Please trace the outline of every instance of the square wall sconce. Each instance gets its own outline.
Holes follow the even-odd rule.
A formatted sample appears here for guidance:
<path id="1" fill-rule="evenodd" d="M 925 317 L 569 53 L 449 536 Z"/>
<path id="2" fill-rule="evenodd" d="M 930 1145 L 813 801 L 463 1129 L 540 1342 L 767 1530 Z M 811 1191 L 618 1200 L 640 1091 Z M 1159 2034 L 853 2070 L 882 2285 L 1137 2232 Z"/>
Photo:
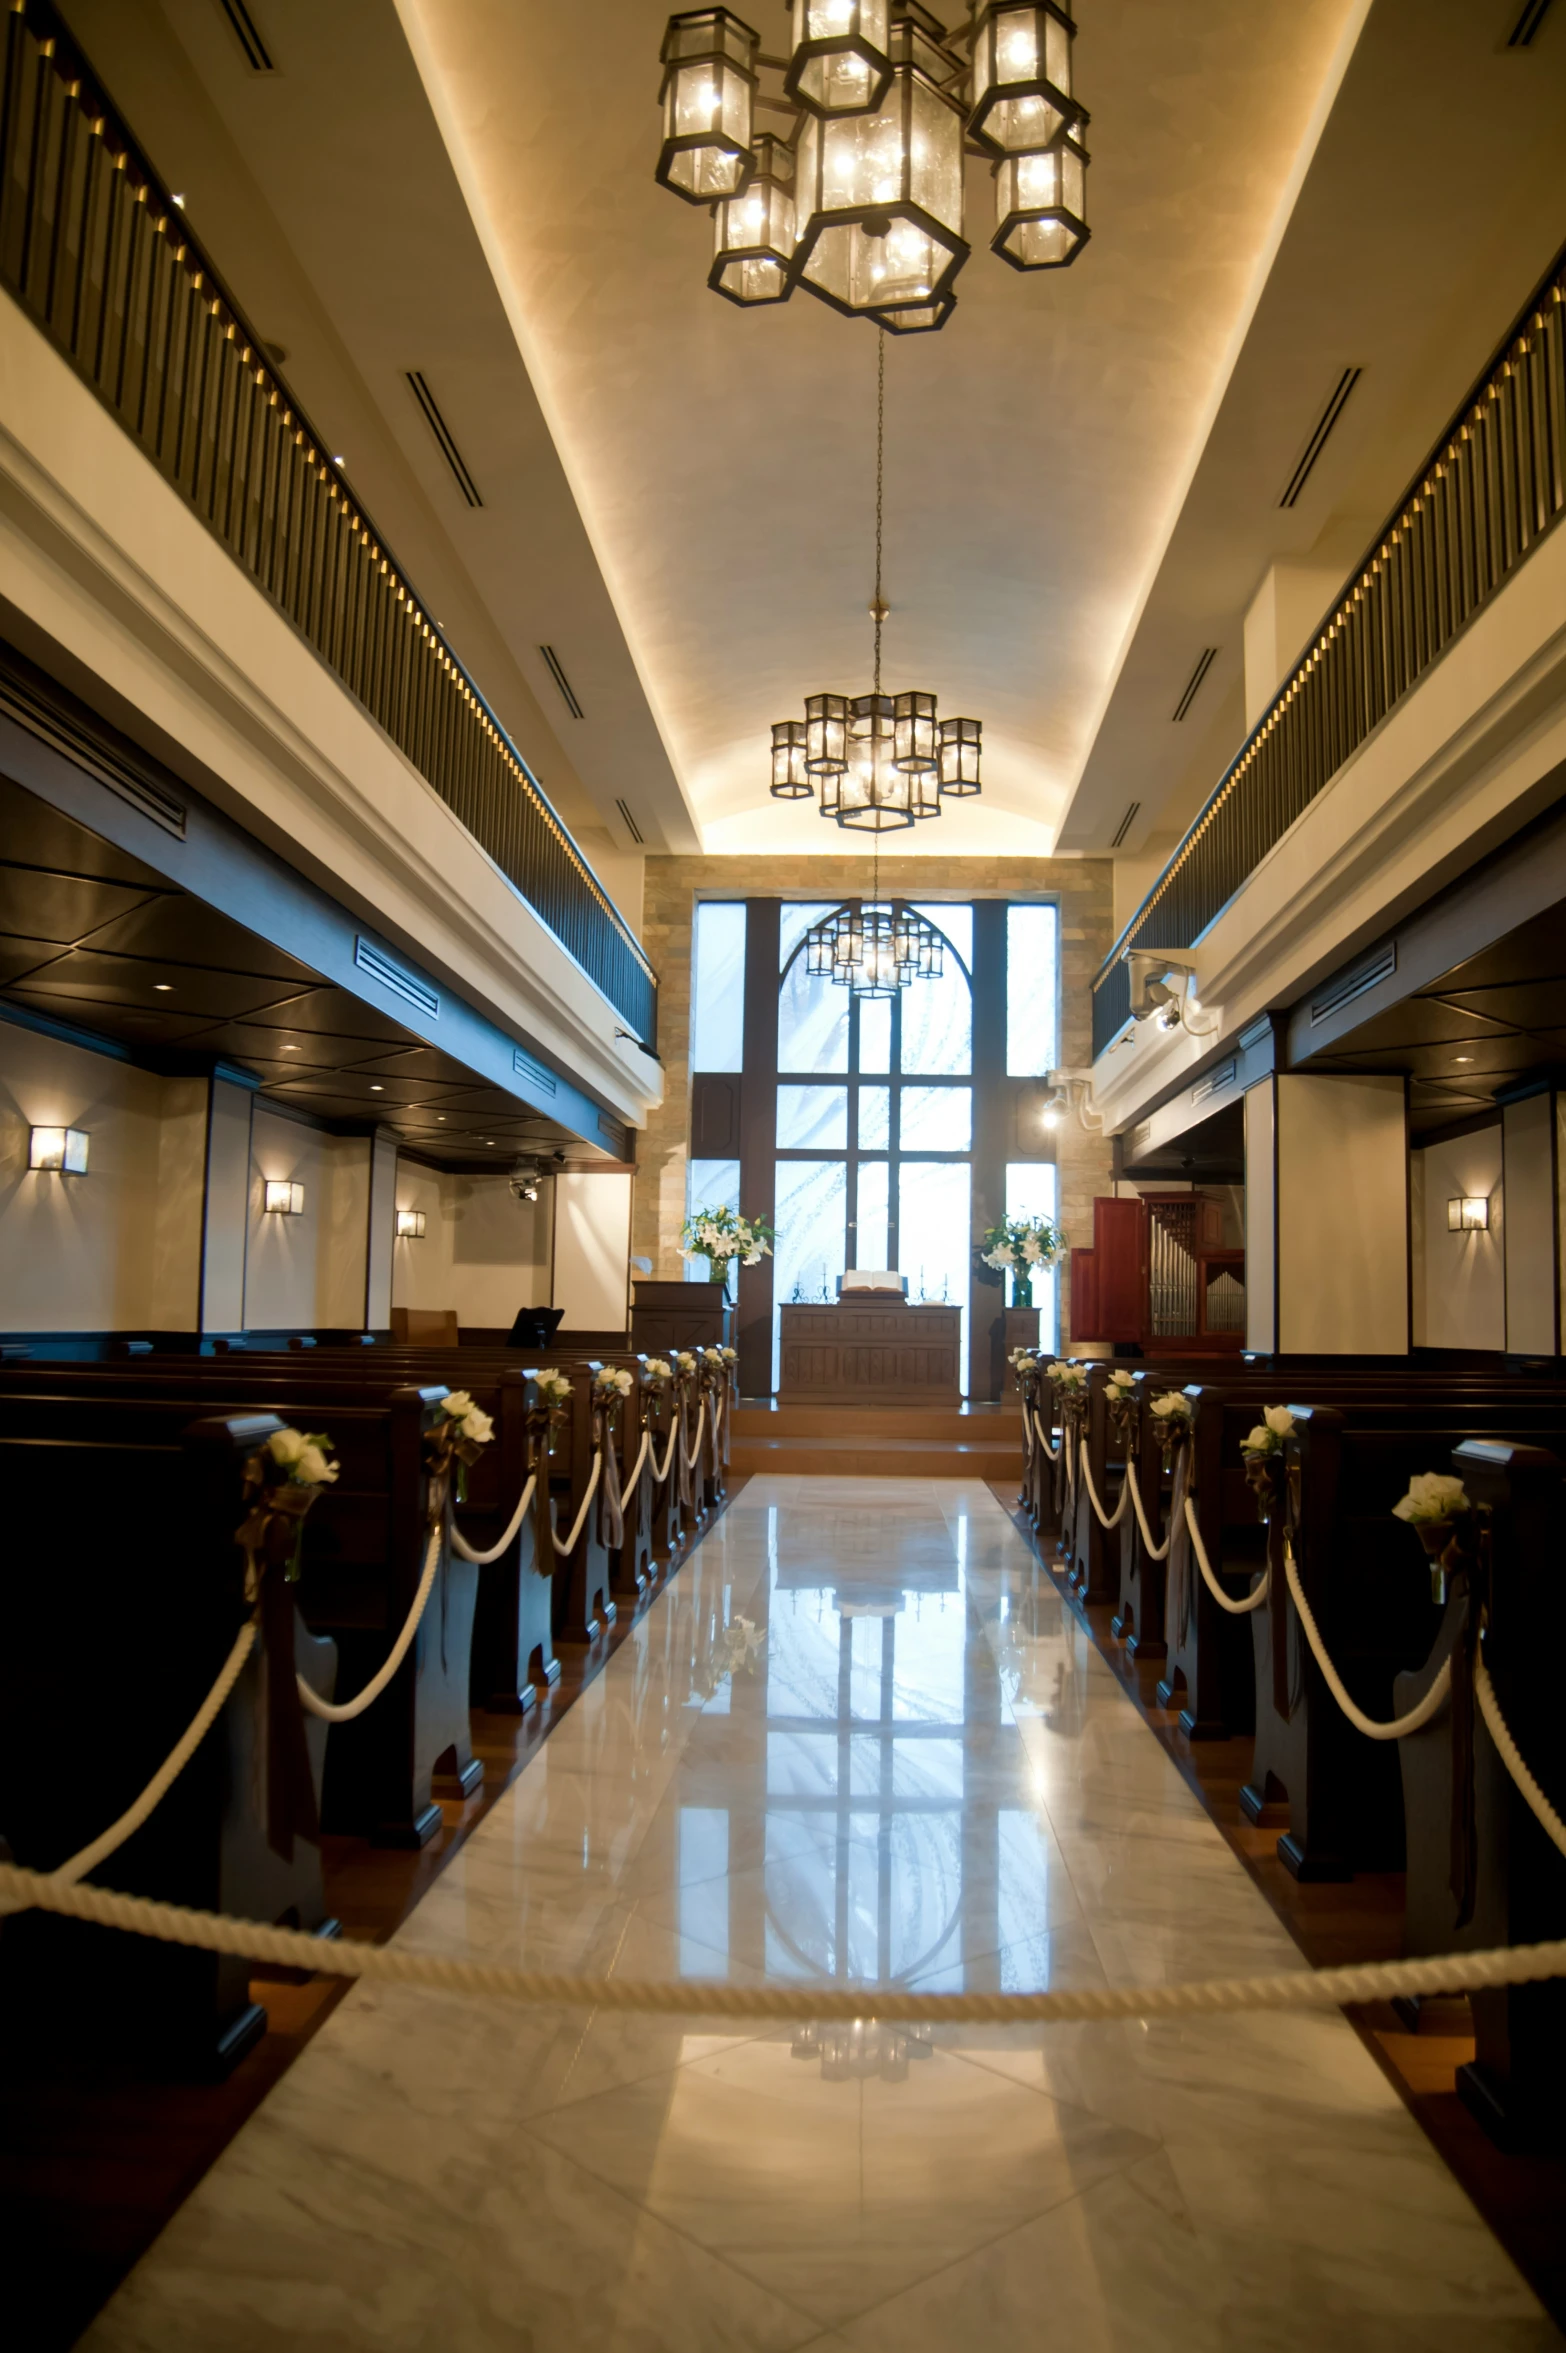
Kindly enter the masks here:
<path id="1" fill-rule="evenodd" d="M 29 1168 L 35 1170 L 78 1174 L 87 1172 L 89 1137 L 87 1132 L 59 1126 L 32 1126 L 30 1130 Z"/>
<path id="2" fill-rule="evenodd" d="M 1489 1201 L 1487 1197 L 1462 1196 L 1449 1198 L 1447 1205 L 1448 1229 L 1452 1231 L 1478 1231 L 1489 1230 Z"/>
<path id="3" fill-rule="evenodd" d="M 264 1189 L 264 1209 L 267 1214 L 301 1215 L 304 1205 L 304 1189 L 301 1182 L 265 1180 Z"/>
<path id="4" fill-rule="evenodd" d="M 395 1231 L 397 1239 L 409 1239 L 424 1238 L 426 1231 L 426 1213 L 413 1209 L 397 1209 Z"/>

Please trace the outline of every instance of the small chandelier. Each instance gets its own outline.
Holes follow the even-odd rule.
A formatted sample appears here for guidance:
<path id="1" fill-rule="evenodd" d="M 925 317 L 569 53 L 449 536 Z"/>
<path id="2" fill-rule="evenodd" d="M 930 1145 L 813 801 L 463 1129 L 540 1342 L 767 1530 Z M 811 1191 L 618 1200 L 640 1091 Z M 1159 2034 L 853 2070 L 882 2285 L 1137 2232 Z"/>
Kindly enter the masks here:
<path id="1" fill-rule="evenodd" d="M 870 900 L 847 902 L 808 930 L 804 943 L 809 976 L 835 981 L 859 998 L 892 998 L 918 978 L 940 978 L 943 971 L 942 934 L 904 902 L 879 903 L 877 856 Z"/>
<path id="2" fill-rule="evenodd" d="M 671 17 L 662 48 L 664 133 L 656 177 L 688 202 L 709 205 L 717 227 L 709 286 L 742 307 L 786 301 L 798 286 L 843 312 L 899 334 L 937 331 L 953 313 L 955 281 L 970 254 L 964 219 L 966 155 L 989 159 L 997 190 L 993 251 L 1020 271 L 1067 266 L 1086 243 L 1084 131 L 1089 118 L 1072 93 L 1073 19 L 1056 0 L 977 0 L 970 22 L 949 32 L 920 0 L 791 0 L 792 44 L 787 58 L 763 54 L 758 33 L 723 6 Z M 787 118 L 786 132 L 755 134 L 756 108 Z M 761 71 L 782 73 L 781 94 L 760 96 Z"/>
<path id="3" fill-rule="evenodd" d="M 982 723 L 970 718 L 939 719 L 936 695 L 921 689 L 888 694 L 882 690 L 882 637 L 889 610 L 882 593 L 884 494 L 884 396 L 886 343 L 878 342 L 875 528 L 874 655 L 872 692 L 856 697 L 826 691 L 806 697 L 805 719 L 773 723 L 771 796 L 781 799 L 811 799 L 819 786 L 820 814 L 846 829 L 879 833 L 910 828 L 921 820 L 940 816 L 944 797 L 970 797 L 979 794 Z"/>

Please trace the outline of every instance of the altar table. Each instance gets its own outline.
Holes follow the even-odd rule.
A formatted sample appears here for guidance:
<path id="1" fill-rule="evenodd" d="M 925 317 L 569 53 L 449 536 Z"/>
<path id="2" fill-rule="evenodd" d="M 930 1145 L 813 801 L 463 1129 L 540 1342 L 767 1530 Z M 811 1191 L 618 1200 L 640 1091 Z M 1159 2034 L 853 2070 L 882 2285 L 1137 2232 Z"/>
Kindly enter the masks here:
<path id="1" fill-rule="evenodd" d="M 961 1309 L 954 1305 L 910 1305 L 890 1300 L 874 1305 L 853 1304 L 846 1298 L 838 1304 L 784 1304 L 781 1309 L 780 1402 L 885 1405 L 955 1406 L 961 1403 L 960 1357 Z"/>

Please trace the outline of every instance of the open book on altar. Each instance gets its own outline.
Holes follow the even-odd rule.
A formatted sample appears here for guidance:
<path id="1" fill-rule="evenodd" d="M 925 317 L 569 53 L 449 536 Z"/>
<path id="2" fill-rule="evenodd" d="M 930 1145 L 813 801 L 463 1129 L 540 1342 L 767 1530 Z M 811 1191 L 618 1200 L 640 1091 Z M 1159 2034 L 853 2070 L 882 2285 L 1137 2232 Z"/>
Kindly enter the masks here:
<path id="1" fill-rule="evenodd" d="M 859 1299 L 869 1296 L 885 1299 L 906 1300 L 907 1278 L 893 1270 L 867 1270 L 855 1269 L 847 1272 L 838 1279 L 838 1291 L 840 1299 L 852 1296 Z"/>

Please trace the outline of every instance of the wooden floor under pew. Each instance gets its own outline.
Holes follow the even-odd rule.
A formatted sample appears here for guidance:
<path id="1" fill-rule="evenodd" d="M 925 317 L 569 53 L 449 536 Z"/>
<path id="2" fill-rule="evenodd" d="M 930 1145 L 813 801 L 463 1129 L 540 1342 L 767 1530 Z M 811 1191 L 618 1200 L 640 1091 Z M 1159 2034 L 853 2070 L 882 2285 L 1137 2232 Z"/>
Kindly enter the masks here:
<path id="1" fill-rule="evenodd" d="M 0 2274 L 8 2288 L 8 2341 L 20 2353 L 64 2353 L 345 1995 L 346 1981 L 257 1975 L 252 1993 L 268 2012 L 268 2032 L 222 2083 L 158 2082 L 127 2072 L 116 2077 L 95 2061 L 78 2071 L 41 2063 L 26 2038 L 24 2021 L 12 2021 L 0 2083 Z M 485 1768 L 483 1782 L 467 1800 L 441 1800 L 442 1828 L 420 1851 L 373 1847 L 363 1838 L 327 1835 L 321 1844 L 328 1904 L 348 1936 L 383 1943 L 393 1934 L 576 1699 L 628 1637 L 649 1603 L 632 1610 L 622 1602 L 618 1619 L 592 1647 L 557 1645 L 561 1678 L 524 1717 L 471 1711 L 472 1749 Z M 744 1486 L 746 1474 L 732 1470 L 713 1523 Z"/>
<path id="2" fill-rule="evenodd" d="M 1475 2055 L 1466 2002 L 1460 1997 L 1427 2007 L 1419 2033 L 1408 2032 L 1390 2003 L 1350 2007 L 1345 2013 L 1407 2107 L 1558 2325 L 1566 2330 L 1566 2157 L 1508 2155 L 1490 2140 L 1457 2096 L 1455 2072 Z M 1131 1660 L 1111 1629 L 1113 1605 L 1084 1605 L 1057 1573 L 1053 1580 L 1208 1813 L 1313 1968 L 1401 1958 L 1403 1875 L 1363 1873 L 1344 1883 L 1302 1883 L 1286 1870 L 1275 1851 L 1287 1808 L 1268 1808 L 1259 1824 L 1248 1823 L 1238 1797 L 1250 1774 L 1254 1743 L 1250 1735 L 1193 1744 L 1178 1729 L 1177 1710 L 1160 1707 L 1155 1693 L 1163 1662 Z M 1038 1550 L 1037 1537 L 1017 1510 L 1015 1486 L 992 1480 L 991 1491 Z"/>
<path id="3" fill-rule="evenodd" d="M 998 1403 L 976 1403 L 954 1407 L 778 1404 L 770 1400 L 742 1400 L 731 1412 L 732 1467 L 736 1473 L 939 1478 L 977 1477 L 988 1482 L 1020 1482 L 1022 1471 L 1021 1421 L 1015 1396 Z"/>

